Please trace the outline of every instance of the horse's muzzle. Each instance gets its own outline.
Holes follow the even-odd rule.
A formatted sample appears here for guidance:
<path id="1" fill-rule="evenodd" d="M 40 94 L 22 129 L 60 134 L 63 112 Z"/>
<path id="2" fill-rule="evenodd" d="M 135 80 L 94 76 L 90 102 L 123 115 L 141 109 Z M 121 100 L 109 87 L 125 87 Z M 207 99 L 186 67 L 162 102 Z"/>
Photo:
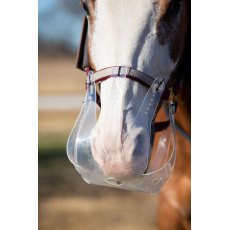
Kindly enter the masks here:
<path id="1" fill-rule="evenodd" d="M 168 103 L 169 113 L 169 121 L 168 125 L 158 132 L 153 128 L 158 126 L 155 120 L 158 106 L 164 92 L 166 83 L 164 79 L 158 78 L 153 79 L 149 89 L 143 100 L 132 124 L 130 124 L 129 129 L 122 138 L 119 149 L 114 150 L 120 151 L 120 155 L 124 156 L 124 160 L 117 161 L 106 161 L 106 151 L 113 151 L 105 148 L 95 150 L 95 146 L 97 141 L 97 135 L 95 131 L 97 124 L 97 97 L 96 86 L 93 72 L 89 71 L 87 79 L 87 89 L 83 107 L 76 123 L 69 137 L 67 145 L 67 154 L 70 160 L 86 182 L 92 184 L 107 186 L 153 193 L 158 192 L 171 175 L 175 162 L 175 144 L 174 121 L 174 102 Z M 148 120 L 152 122 L 149 125 L 148 135 L 141 136 L 141 138 L 145 137 L 142 142 L 145 149 L 148 154 L 143 157 L 135 152 L 131 154 L 127 152 L 130 149 L 125 146 L 132 137 L 135 132 L 137 127 L 141 127 L 142 120 Z M 105 158 L 104 162 L 97 159 L 98 153 L 96 155 L 94 151 L 105 151 L 103 154 Z M 110 78 L 115 78 L 120 77 L 125 79 L 128 74 L 113 74 Z M 135 149 L 132 151 L 140 151 Z"/>

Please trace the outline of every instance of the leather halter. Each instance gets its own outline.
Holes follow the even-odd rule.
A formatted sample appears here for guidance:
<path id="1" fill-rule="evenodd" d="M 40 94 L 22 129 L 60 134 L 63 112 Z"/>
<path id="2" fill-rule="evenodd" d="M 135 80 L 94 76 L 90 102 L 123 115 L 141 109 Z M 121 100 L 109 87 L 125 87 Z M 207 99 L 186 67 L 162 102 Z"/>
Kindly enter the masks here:
<path id="1" fill-rule="evenodd" d="M 99 84 L 108 79 L 114 76 L 122 77 L 123 76 L 129 79 L 137 82 L 148 88 L 150 88 L 152 84 L 155 80 L 156 78 L 150 76 L 134 68 L 125 66 L 111 66 L 113 67 L 108 67 L 95 72 L 94 71 L 93 79 L 92 79 L 95 83 L 99 83 Z M 163 93 L 163 98 L 164 100 L 168 100 L 171 93 L 171 89 L 167 89 L 166 87 L 164 94 Z M 90 71 L 90 67 L 86 68 L 86 72 L 88 75 L 88 71 Z"/>
<path id="2" fill-rule="evenodd" d="M 116 76 L 126 76 L 126 78 L 136 81 L 143 85 L 147 87 L 150 87 L 155 79 L 155 78 L 152 77 L 146 74 L 131 67 L 121 66 L 112 66 L 114 67 L 110 67 L 102 69 L 94 73 L 94 79 L 95 83 L 100 83 L 105 80 L 115 75 Z"/>
<path id="3" fill-rule="evenodd" d="M 85 71 L 85 68 L 89 66 L 88 60 L 87 43 L 88 24 L 88 20 L 86 16 L 85 17 L 84 15 L 83 20 L 81 35 L 80 44 L 78 49 L 76 63 L 76 68 L 81 70 L 84 71 Z"/>

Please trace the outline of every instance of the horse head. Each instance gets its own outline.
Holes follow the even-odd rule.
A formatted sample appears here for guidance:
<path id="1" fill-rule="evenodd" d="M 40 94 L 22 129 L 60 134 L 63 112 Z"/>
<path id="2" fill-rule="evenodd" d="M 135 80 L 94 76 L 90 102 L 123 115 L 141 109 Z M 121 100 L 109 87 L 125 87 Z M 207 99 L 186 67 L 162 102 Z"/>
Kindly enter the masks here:
<path id="1" fill-rule="evenodd" d="M 118 0 L 114 1 L 100 0 L 82 0 L 82 4 L 86 12 L 89 26 L 88 33 L 88 52 L 90 68 L 94 71 L 98 71 L 105 68 L 113 66 L 129 66 L 150 76 L 157 77 L 165 80 L 166 84 L 166 88 L 170 88 L 176 82 L 179 77 L 177 73 L 185 51 L 185 44 L 188 25 L 188 16 L 187 12 L 188 2 L 184 0 Z M 114 178 L 131 178 L 136 175 L 144 173 L 148 165 L 149 157 L 149 148 L 151 140 L 149 129 L 152 121 L 152 117 L 134 122 L 139 109 L 148 90 L 144 85 L 129 79 L 113 78 L 109 78 L 105 81 L 101 82 L 100 88 L 101 108 L 97 123 L 93 131 L 95 134 L 91 144 L 93 157 L 106 176 Z"/>

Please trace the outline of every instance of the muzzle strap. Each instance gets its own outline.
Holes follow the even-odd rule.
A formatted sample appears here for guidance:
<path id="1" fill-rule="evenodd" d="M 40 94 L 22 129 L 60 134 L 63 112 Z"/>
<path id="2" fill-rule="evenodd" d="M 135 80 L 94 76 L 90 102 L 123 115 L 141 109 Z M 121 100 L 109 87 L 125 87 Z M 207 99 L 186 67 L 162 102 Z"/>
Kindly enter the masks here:
<path id="1" fill-rule="evenodd" d="M 148 75 L 134 68 L 125 66 L 113 66 L 111 67 L 105 68 L 95 72 L 94 73 L 92 80 L 92 82 L 99 83 L 99 84 L 108 79 L 112 77 L 125 77 L 129 79 L 137 82 L 143 85 L 148 88 L 150 88 L 155 79 L 159 77 L 155 77 Z M 164 92 L 162 98 L 167 101 L 169 100 L 172 92 L 174 96 L 178 94 L 180 90 L 180 87 L 176 84 L 175 86 L 170 88 L 170 89 L 166 87 Z M 90 69 L 91 68 L 86 68 L 86 70 L 87 76 Z"/>
<path id="2" fill-rule="evenodd" d="M 114 67 L 110 67 L 102 69 L 94 73 L 93 78 L 94 82 L 96 83 L 100 83 L 108 79 L 108 78 L 116 76 L 121 77 L 123 76 L 130 79 L 138 82 L 142 84 L 147 87 L 150 87 L 154 81 L 156 79 L 142 72 L 130 67 L 124 66 L 112 66 Z"/>

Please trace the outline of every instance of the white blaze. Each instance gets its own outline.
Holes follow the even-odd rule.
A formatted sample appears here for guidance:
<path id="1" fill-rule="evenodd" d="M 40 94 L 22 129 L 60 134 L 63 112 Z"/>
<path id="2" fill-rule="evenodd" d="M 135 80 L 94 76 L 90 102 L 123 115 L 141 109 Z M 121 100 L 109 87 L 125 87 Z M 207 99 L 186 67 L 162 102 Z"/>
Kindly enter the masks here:
<path id="1" fill-rule="evenodd" d="M 175 68 L 175 63 L 170 59 L 169 54 L 168 45 L 160 46 L 157 36 L 157 30 L 158 10 L 152 0 L 97 0 L 95 8 L 95 21 L 92 36 L 91 53 L 92 59 L 97 69 L 101 69 L 109 66 L 122 65 L 126 65 L 134 67 L 152 76 L 158 76 L 168 78 L 171 72 Z"/>

